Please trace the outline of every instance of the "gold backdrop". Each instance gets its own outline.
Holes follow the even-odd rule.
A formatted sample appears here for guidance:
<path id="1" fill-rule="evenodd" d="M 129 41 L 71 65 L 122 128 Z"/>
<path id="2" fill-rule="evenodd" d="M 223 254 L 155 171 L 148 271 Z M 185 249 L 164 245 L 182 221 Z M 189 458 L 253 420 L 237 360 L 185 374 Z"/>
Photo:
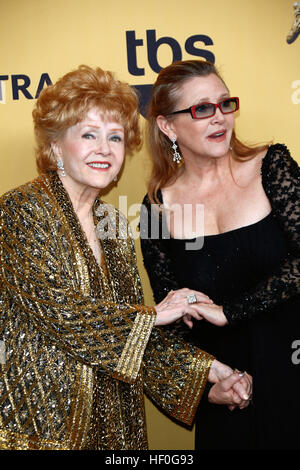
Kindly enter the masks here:
<path id="1" fill-rule="evenodd" d="M 41 88 L 82 63 L 115 71 L 120 79 L 145 89 L 154 82 L 158 69 L 177 59 L 202 58 L 214 60 L 234 96 L 240 96 L 241 108 L 236 121 L 237 134 L 248 143 L 275 141 L 286 144 L 296 159 L 300 162 L 299 122 L 300 100 L 300 37 L 291 44 L 287 44 L 286 37 L 293 23 L 293 1 L 287 0 L 216 0 L 212 1 L 186 0 L 143 0 L 116 0 L 109 2 L 102 0 L 0 0 L 0 194 L 29 180 L 36 176 L 31 112 L 37 95 Z M 138 215 L 137 208 L 146 191 L 146 183 L 149 172 L 149 161 L 147 152 L 144 147 L 139 153 L 127 158 L 121 180 L 104 198 L 126 211 L 135 228 Z M 193 449 L 193 433 L 171 422 L 146 400 L 150 449 Z M 147 305 L 153 302 L 148 279 L 142 264 L 139 243 L 137 239 L 137 255 Z"/>

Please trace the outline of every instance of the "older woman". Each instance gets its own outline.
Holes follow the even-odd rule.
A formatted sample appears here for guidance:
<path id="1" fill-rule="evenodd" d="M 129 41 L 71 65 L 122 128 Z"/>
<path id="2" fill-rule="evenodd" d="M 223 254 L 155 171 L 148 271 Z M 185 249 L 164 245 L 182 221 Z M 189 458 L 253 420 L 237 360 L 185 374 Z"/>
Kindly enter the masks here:
<path id="1" fill-rule="evenodd" d="M 202 316 L 206 321 L 198 322 L 188 339 L 194 344 L 200 344 L 230 365 L 250 371 L 254 379 L 254 405 L 243 412 L 237 410 L 233 413 L 202 400 L 199 413 L 201 425 L 196 427 L 196 448 L 240 449 L 259 448 L 299 448 L 296 416 L 300 416 L 300 374 L 292 359 L 293 345 L 298 338 L 300 329 L 299 268 L 300 241 L 299 168 L 284 145 L 249 147 L 238 140 L 234 131 L 234 114 L 239 108 L 239 99 L 231 94 L 212 63 L 191 60 L 174 63 L 161 71 L 153 88 L 148 118 L 148 132 L 153 164 L 153 170 L 141 214 L 141 240 L 145 266 L 148 272 L 157 303 L 171 290 L 187 287 L 207 294 L 214 302 L 205 305 L 198 299 Z"/>
<path id="2" fill-rule="evenodd" d="M 187 314 L 198 319 L 197 307 L 188 304 L 187 297 L 196 295 L 204 302 L 210 302 L 206 295 L 185 289 L 171 293 L 155 307 L 142 306 L 142 294 L 132 241 L 128 233 L 126 219 L 99 199 L 99 192 L 113 181 L 123 164 L 125 150 L 132 151 L 141 143 L 138 122 L 138 100 L 132 88 L 116 80 L 110 72 L 82 66 L 77 70 L 69 73 L 41 93 L 33 112 L 37 145 L 37 166 L 40 174 L 37 179 L 5 194 L 0 200 L 1 313 L 0 328 L 1 361 L 0 378 L 0 449 L 143 449 L 147 447 L 144 417 L 143 388 L 170 415 L 186 423 L 191 422 L 207 379 L 213 382 L 211 401 L 244 407 L 249 389 L 246 380 L 201 350 L 187 346 L 156 326 L 165 325 Z"/>

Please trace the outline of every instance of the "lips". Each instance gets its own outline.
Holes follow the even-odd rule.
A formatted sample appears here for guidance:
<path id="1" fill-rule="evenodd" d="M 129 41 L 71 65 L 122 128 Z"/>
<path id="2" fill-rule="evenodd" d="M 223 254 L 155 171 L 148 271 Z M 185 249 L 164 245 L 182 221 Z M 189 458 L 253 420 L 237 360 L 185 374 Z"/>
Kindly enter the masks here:
<path id="1" fill-rule="evenodd" d="M 91 162 L 87 163 L 88 166 L 93 169 L 107 170 L 108 169 L 112 166 L 111 165 L 109 162 L 104 161 L 98 162 L 100 161 L 94 161 L 96 162 Z"/>
<path id="2" fill-rule="evenodd" d="M 209 135 L 208 138 L 214 139 L 218 139 L 226 136 L 226 130 L 219 130 L 221 131 L 217 131 Z"/>
<path id="3" fill-rule="evenodd" d="M 207 138 L 210 142 L 220 143 L 226 140 L 226 137 L 227 131 L 223 129 L 215 132 L 209 135 Z"/>

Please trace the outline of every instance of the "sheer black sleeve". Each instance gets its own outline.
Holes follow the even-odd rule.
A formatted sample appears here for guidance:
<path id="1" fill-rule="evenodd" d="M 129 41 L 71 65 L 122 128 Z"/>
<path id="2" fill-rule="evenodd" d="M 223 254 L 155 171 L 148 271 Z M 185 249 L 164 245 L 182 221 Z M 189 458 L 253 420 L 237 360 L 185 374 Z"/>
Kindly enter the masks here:
<path id="1" fill-rule="evenodd" d="M 236 298 L 223 304 L 223 311 L 230 324 L 252 317 L 300 293 L 300 206 L 299 202 L 300 192 L 300 168 L 290 155 L 289 150 L 283 145 L 277 144 L 270 147 L 263 161 L 262 168 L 262 180 L 263 186 L 272 206 L 272 213 L 283 229 L 288 240 L 289 250 L 287 258 L 279 268 L 268 278 L 259 283 L 255 287 Z"/>
<path id="2" fill-rule="evenodd" d="M 140 233 L 142 254 L 145 268 L 148 274 L 154 297 L 156 303 L 159 303 L 171 290 L 175 290 L 179 288 L 173 273 L 165 241 L 170 236 L 167 228 L 165 219 L 162 215 L 159 204 L 152 204 L 147 196 L 145 196 L 140 213 Z"/>

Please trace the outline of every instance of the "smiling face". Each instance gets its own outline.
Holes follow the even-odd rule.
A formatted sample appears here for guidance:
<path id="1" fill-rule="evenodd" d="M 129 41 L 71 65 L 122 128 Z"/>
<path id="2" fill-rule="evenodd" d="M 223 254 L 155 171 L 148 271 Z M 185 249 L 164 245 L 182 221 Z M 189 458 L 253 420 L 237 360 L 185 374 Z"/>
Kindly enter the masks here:
<path id="1" fill-rule="evenodd" d="M 120 170 L 124 159 L 125 152 L 124 129 L 122 124 L 105 119 L 105 115 L 97 108 L 92 108 L 88 113 L 84 120 L 69 128 L 60 139 L 52 143 L 52 148 L 56 157 L 62 159 L 66 175 L 63 183 L 73 191 L 81 191 L 88 188 L 99 190 L 108 186 Z"/>
<path id="2" fill-rule="evenodd" d="M 217 108 L 215 115 L 209 118 L 201 119 L 192 119 L 190 113 L 177 114 L 171 118 L 158 117 L 157 122 L 161 130 L 168 136 L 171 141 L 174 136 L 179 144 L 181 153 L 185 160 L 192 159 L 199 157 L 220 157 L 226 155 L 229 148 L 234 122 L 233 114 L 229 114 L 225 115 Z M 227 88 L 220 78 L 214 74 L 203 77 L 194 77 L 185 82 L 178 91 L 178 96 L 175 111 L 185 109 L 205 102 L 218 103 L 230 96 Z"/>

